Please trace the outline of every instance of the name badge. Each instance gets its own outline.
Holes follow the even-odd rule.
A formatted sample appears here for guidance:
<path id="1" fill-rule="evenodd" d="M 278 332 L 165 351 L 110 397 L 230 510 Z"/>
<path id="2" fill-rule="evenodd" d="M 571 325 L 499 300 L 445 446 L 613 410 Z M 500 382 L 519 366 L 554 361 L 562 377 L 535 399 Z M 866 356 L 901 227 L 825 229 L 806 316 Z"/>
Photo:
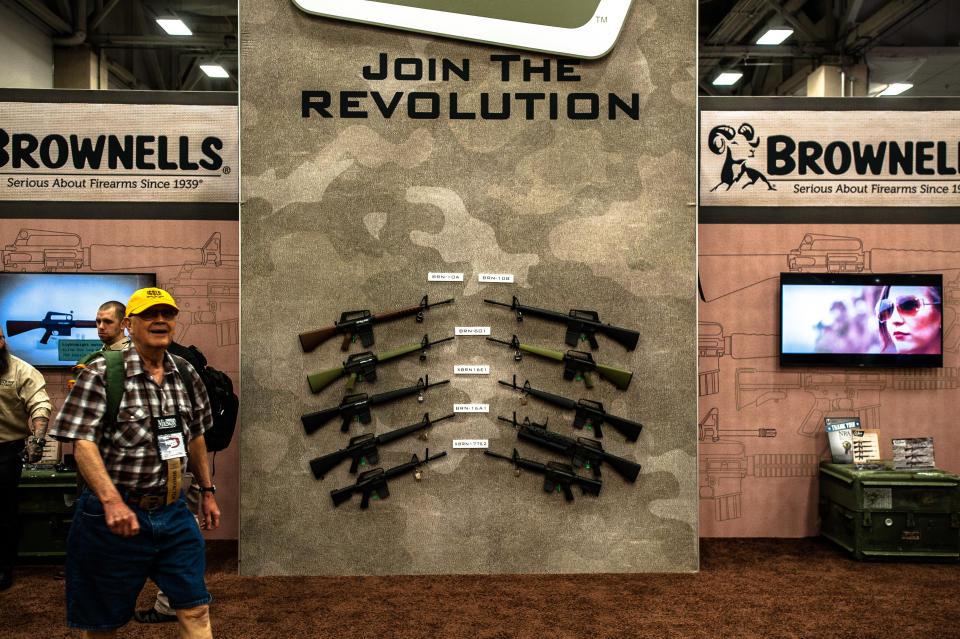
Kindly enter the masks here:
<path id="1" fill-rule="evenodd" d="M 161 460 L 166 461 L 172 459 L 182 458 L 187 456 L 187 452 L 184 433 L 178 417 L 173 416 L 171 417 L 163 417 L 154 419 L 154 425 L 159 453 Z"/>

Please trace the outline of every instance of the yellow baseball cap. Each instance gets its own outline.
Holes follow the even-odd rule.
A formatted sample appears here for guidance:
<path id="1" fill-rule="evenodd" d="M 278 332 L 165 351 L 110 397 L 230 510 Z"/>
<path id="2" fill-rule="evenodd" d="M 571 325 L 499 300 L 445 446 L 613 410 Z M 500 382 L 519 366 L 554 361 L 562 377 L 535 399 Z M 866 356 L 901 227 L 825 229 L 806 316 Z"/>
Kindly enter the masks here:
<path id="1" fill-rule="evenodd" d="M 153 306 L 160 305 L 167 305 L 171 306 L 179 311 L 178 307 L 169 293 L 159 288 L 143 288 L 134 292 L 130 298 L 126 306 L 126 317 L 140 313 Z"/>

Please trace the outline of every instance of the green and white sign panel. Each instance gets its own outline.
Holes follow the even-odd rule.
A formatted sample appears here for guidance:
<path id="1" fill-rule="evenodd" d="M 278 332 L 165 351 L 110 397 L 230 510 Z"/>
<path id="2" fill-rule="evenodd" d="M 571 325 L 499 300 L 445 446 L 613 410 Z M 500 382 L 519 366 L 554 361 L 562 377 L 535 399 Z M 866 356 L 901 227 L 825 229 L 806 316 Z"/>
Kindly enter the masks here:
<path id="1" fill-rule="evenodd" d="M 307 13 L 363 23 L 510 47 L 585 58 L 599 58 L 608 53 L 617 40 L 633 0 L 446 0 L 293 0 L 296 6 Z"/>

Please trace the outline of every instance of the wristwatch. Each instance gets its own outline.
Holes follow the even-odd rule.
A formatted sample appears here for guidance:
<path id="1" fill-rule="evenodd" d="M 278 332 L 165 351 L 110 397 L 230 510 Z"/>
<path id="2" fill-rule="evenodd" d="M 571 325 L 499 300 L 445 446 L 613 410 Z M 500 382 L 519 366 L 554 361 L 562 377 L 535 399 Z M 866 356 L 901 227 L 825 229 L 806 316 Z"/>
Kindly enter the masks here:
<path id="1" fill-rule="evenodd" d="M 203 493 L 208 492 L 214 494 L 215 494 L 216 490 L 216 486 L 212 484 L 208 487 L 199 486 L 198 489 L 200 493 Z"/>

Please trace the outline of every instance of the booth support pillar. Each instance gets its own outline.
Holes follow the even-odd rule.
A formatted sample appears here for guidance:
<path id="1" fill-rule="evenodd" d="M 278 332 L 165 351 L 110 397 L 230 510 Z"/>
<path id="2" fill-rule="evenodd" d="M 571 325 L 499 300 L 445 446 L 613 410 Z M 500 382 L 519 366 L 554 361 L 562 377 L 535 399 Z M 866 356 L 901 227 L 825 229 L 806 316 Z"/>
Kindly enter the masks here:
<path id="1" fill-rule="evenodd" d="M 807 97 L 862 97 L 867 95 L 867 70 L 865 64 L 860 63 L 849 67 L 842 67 L 838 65 L 828 64 L 821 65 L 807 77 Z"/>
<path id="2" fill-rule="evenodd" d="M 104 55 L 96 53 L 87 44 L 74 47 L 57 47 L 54 51 L 54 88 L 96 90 L 107 89 L 107 65 Z"/>

